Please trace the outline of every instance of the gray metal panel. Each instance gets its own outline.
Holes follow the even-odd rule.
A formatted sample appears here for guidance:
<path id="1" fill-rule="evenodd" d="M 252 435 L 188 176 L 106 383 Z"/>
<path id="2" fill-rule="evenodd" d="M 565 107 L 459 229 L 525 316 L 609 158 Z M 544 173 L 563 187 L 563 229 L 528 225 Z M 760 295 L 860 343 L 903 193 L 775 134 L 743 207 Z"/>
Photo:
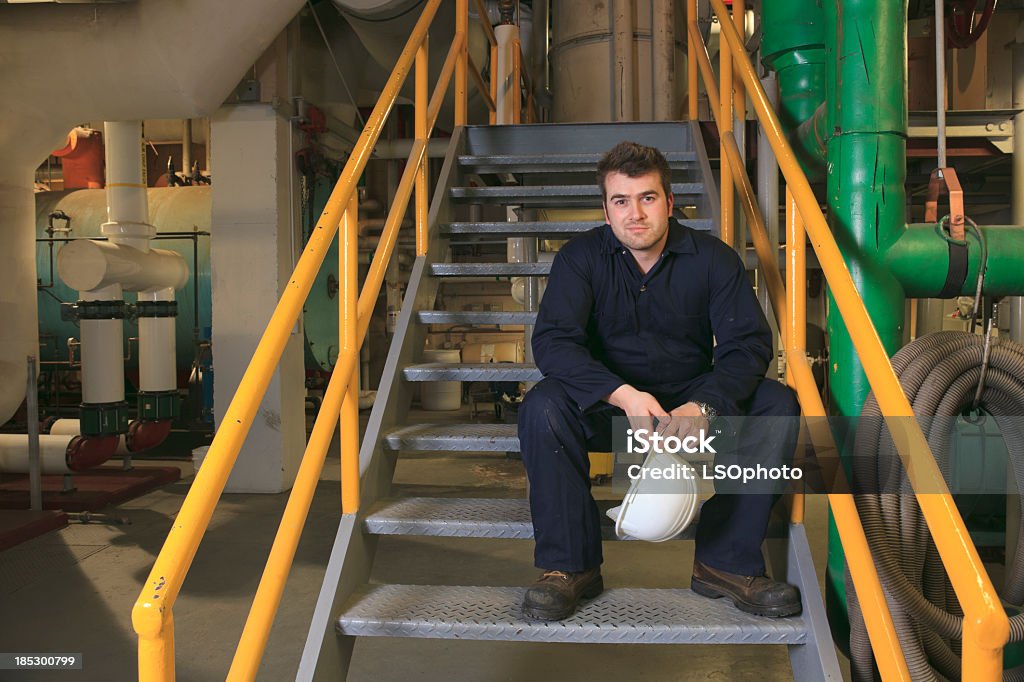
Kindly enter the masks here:
<path id="1" fill-rule="evenodd" d="M 798 586 L 801 592 L 803 603 L 803 617 L 810 633 L 804 646 L 789 646 L 789 654 L 795 680 L 802 682 L 840 682 L 843 678 L 836 652 L 806 533 L 804 524 L 790 524 L 789 532 L 787 581 Z"/>
<path id="2" fill-rule="evenodd" d="M 550 272 L 551 262 L 538 262 L 536 263 L 434 263 L 431 267 L 431 273 L 435 276 L 466 276 L 489 277 L 512 276 L 547 276 Z"/>
<path id="3" fill-rule="evenodd" d="M 511 325 L 533 324 L 537 316 L 537 312 L 521 311 L 421 311 L 418 314 L 419 321 L 424 324 L 436 324 Z"/>
<path id="4" fill-rule="evenodd" d="M 409 381 L 538 381 L 544 377 L 538 368 L 532 365 L 516 363 L 482 363 L 466 364 L 444 363 L 426 363 L 408 366 L 404 371 L 405 378 Z"/>
<path id="5" fill-rule="evenodd" d="M 630 140 L 646 145 L 658 147 L 663 153 L 693 150 L 689 127 L 685 123 L 673 122 L 644 122 L 640 123 L 576 123 L 491 126 L 471 126 L 467 128 L 467 152 L 474 155 L 584 153 L 603 153 L 622 140 Z"/>
<path id="6" fill-rule="evenodd" d="M 574 616 L 559 622 L 537 622 L 522 619 L 520 609 L 525 587 L 507 587 L 375 585 L 358 595 L 338 620 L 338 630 L 345 635 L 582 643 L 683 644 L 800 644 L 807 640 L 806 626 L 802 618 L 768 619 L 742 613 L 725 600 L 710 600 L 681 589 L 610 589 L 594 600 L 585 602 Z"/>
<path id="7" fill-rule="evenodd" d="M 599 226 L 595 221 L 566 222 L 523 221 L 521 222 L 491 222 L 469 223 L 459 222 L 450 224 L 446 230 L 448 234 L 523 235 L 570 235 L 584 232 Z M 681 223 L 696 230 L 709 231 L 714 230 L 714 225 L 711 219 L 696 218 L 698 219 L 680 219 Z"/>
<path id="8" fill-rule="evenodd" d="M 476 187 L 451 187 L 450 194 L 452 198 L 461 201 L 507 203 L 523 204 L 532 206 L 549 205 L 599 205 L 601 198 L 600 189 L 594 184 L 581 185 L 577 184 L 565 185 L 519 185 Z M 673 194 L 677 197 L 699 197 L 704 195 L 704 183 L 688 182 L 686 183 L 672 183 Z"/>
<path id="9" fill-rule="evenodd" d="M 387 435 L 385 441 L 388 447 L 395 450 L 473 452 L 518 452 L 520 448 L 516 424 L 417 424 L 402 428 Z"/>

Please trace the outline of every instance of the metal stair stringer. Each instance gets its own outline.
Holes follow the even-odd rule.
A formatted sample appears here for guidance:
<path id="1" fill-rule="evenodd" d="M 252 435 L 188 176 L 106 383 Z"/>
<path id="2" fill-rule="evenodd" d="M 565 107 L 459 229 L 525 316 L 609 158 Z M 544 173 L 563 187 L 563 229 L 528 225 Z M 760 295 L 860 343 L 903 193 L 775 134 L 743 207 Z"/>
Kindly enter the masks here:
<path id="1" fill-rule="evenodd" d="M 453 221 L 452 203 L 447 189 L 462 179 L 457 157 L 465 149 L 465 129 L 461 127 L 454 131 L 439 175 L 429 213 L 429 238 L 427 254 L 416 258 L 374 403 L 360 447 L 360 513 L 342 515 L 297 672 L 296 680 L 337 680 L 346 678 L 355 638 L 338 635 L 335 625 L 344 605 L 355 591 L 365 586 L 369 579 L 377 547 L 377 536 L 365 530 L 364 517 L 375 501 L 389 494 L 398 453 L 387 448 L 383 435 L 406 423 L 412 395 L 403 376 L 404 368 L 415 363 L 421 356 L 426 336 L 426 327 L 417 321 L 418 310 L 433 310 L 440 282 L 431 275 L 431 264 L 447 260 L 450 239 L 435 226 Z"/>

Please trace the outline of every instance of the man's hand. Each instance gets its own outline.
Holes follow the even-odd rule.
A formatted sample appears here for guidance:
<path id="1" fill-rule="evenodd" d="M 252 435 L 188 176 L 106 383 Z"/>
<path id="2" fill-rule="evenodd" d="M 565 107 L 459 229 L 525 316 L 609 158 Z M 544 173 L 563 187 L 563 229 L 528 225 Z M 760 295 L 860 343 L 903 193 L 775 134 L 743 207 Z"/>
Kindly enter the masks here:
<path id="1" fill-rule="evenodd" d="M 707 432 L 709 425 L 700 408 L 695 402 L 688 402 L 674 409 L 670 413 L 671 420 L 660 420 L 657 429 L 658 433 L 665 437 L 674 435 L 681 439 L 691 435 L 698 436 L 700 430 Z"/>
<path id="2" fill-rule="evenodd" d="M 605 398 L 607 402 L 623 410 L 634 430 L 646 429 L 650 433 L 654 428 L 654 417 L 667 422 L 669 415 L 652 394 L 640 391 L 627 384 L 623 384 Z"/>

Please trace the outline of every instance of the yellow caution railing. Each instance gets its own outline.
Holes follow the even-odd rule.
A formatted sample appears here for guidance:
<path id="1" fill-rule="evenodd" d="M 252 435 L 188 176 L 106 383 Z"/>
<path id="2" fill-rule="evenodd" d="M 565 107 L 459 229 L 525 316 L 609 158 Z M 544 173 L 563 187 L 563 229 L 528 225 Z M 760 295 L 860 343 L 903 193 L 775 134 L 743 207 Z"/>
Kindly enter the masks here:
<path id="1" fill-rule="evenodd" d="M 688 110 L 691 120 L 698 119 L 698 69 L 703 78 L 706 93 L 721 134 L 722 204 L 722 237 L 732 243 L 732 186 L 738 190 L 763 275 L 783 336 L 788 382 L 797 390 L 805 416 L 812 418 L 811 436 L 816 446 L 836 450 L 827 428 L 821 428 L 826 414 L 806 357 L 804 341 L 805 317 L 804 301 L 805 241 L 808 236 L 850 334 L 914 490 L 916 498 L 965 615 L 963 629 L 963 668 L 973 679 L 996 680 L 1002 678 L 1002 650 L 1009 636 L 1009 621 L 916 420 L 809 184 L 798 163 L 746 53 L 741 35 L 742 12 L 732 18 L 722 0 L 709 0 L 720 21 L 720 57 L 718 86 L 706 47 L 697 24 L 696 0 L 688 0 Z M 829 500 L 863 612 L 875 658 L 884 680 L 911 680 L 853 498 L 847 494 L 829 494 Z M 774 247 L 770 242 L 732 131 L 733 101 L 742 112 L 741 93 L 736 86 L 745 88 L 787 184 L 787 284 L 783 284 Z M 793 505 L 793 521 L 802 520 L 803 502 L 798 496 Z M 734 0 L 734 10 L 743 4 Z"/>
<path id="2" fill-rule="evenodd" d="M 472 72 L 490 109 L 494 110 L 495 83 L 485 85 L 469 54 L 469 0 L 442 3 L 456 9 L 456 32 L 429 102 L 427 98 L 428 32 L 443 0 L 428 0 L 359 138 L 303 252 L 216 433 L 210 448 L 133 608 L 132 623 L 139 638 L 138 651 L 139 679 L 145 682 L 175 680 L 173 606 L 281 355 L 339 225 L 339 356 L 312 431 L 227 678 L 231 680 L 253 680 L 261 660 L 335 427 L 341 418 L 341 462 L 342 514 L 352 514 L 359 510 L 358 411 L 358 355 L 414 188 L 417 256 L 427 253 L 428 208 L 427 145 L 454 73 L 455 127 L 465 125 L 468 117 L 468 73 Z M 360 292 L 357 280 L 357 186 L 406 77 L 415 70 L 415 140 L 368 274 Z M 493 32 L 483 11 L 480 20 L 493 43 Z M 526 94 L 527 105 L 532 105 L 532 95 Z"/>

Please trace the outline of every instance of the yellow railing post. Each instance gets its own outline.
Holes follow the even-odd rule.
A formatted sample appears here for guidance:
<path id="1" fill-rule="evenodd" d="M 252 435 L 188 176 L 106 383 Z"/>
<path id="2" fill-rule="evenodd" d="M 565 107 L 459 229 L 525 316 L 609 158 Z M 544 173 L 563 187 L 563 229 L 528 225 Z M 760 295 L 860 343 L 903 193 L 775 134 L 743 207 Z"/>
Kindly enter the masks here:
<path id="1" fill-rule="evenodd" d="M 512 91 L 510 95 L 513 99 L 512 123 L 516 125 L 521 124 L 522 100 L 522 67 L 521 58 L 522 56 L 520 43 L 518 39 L 512 41 Z"/>
<path id="2" fill-rule="evenodd" d="M 358 289 L 358 197 L 354 193 L 342 221 L 342 231 L 339 235 L 339 271 L 342 280 L 340 293 L 339 330 L 340 350 L 336 369 L 340 369 L 344 360 L 352 363 L 352 375 L 341 409 L 340 441 L 342 502 L 342 513 L 347 514 L 358 512 L 360 499 L 358 389 L 358 356 L 359 352 L 357 307 Z"/>
<path id="3" fill-rule="evenodd" d="M 789 313 L 785 326 L 785 338 L 786 378 L 788 386 L 795 388 L 792 367 L 792 361 L 804 359 L 806 346 L 806 239 L 798 209 L 787 187 L 785 198 L 786 204 L 786 275 L 787 309 Z M 803 493 L 797 493 L 793 495 L 791 510 L 791 523 L 803 523 L 805 510 L 805 499 Z"/>
<path id="4" fill-rule="evenodd" d="M 428 47 L 429 37 L 425 37 L 417 52 L 415 71 L 415 139 L 427 144 L 428 92 Z M 415 190 L 416 200 L 415 223 L 417 256 L 425 255 L 427 250 L 427 230 L 429 203 L 428 188 L 427 162 L 425 157 L 418 170 Z"/>
<path id="5" fill-rule="evenodd" d="M 688 37 L 687 48 L 687 68 L 688 80 L 687 84 L 688 94 L 688 116 L 690 121 L 697 121 L 699 117 L 698 103 L 698 71 L 696 51 L 693 35 L 699 35 L 699 28 L 697 22 L 697 0 L 687 0 L 686 15 Z"/>
<path id="6" fill-rule="evenodd" d="M 732 173 L 725 150 L 727 138 L 733 136 L 733 59 L 728 41 L 722 39 L 720 43 L 719 54 L 719 65 L 720 83 L 719 90 L 720 98 L 719 102 L 720 112 L 718 129 L 720 138 L 720 202 L 721 240 L 729 246 L 733 248 L 734 206 L 734 190 Z M 729 14 L 719 15 L 720 23 L 723 26 L 729 22 Z"/>
<path id="7" fill-rule="evenodd" d="M 745 104 L 745 91 L 742 80 L 733 79 L 734 103 L 734 119 L 742 125 L 746 115 Z M 732 9 L 732 18 L 737 30 L 741 36 L 745 36 L 745 28 L 746 0 L 733 0 Z"/>
<path id="8" fill-rule="evenodd" d="M 455 126 L 467 125 L 468 109 L 468 60 L 469 52 L 468 29 L 469 17 L 468 0 L 456 0 L 456 35 L 463 35 L 463 46 L 456 64 L 455 75 L 455 107 L 454 122 Z M 482 19 L 486 21 L 486 14 Z"/>

